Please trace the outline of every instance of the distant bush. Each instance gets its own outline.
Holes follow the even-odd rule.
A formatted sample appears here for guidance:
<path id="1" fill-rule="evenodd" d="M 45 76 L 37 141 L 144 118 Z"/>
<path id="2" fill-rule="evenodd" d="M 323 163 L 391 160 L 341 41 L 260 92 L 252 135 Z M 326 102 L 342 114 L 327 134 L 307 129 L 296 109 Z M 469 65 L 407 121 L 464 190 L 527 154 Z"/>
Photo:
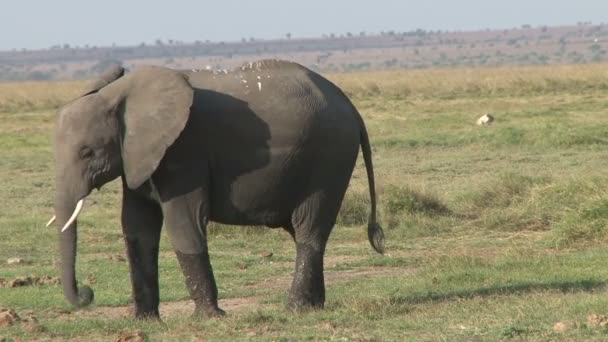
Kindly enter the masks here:
<path id="1" fill-rule="evenodd" d="M 355 63 L 343 64 L 341 69 L 345 72 L 360 71 L 365 71 L 370 69 L 371 67 L 371 63 L 369 62 L 364 62 L 360 63 Z"/>
<path id="2" fill-rule="evenodd" d="M 557 223 L 555 228 L 557 245 L 568 246 L 577 243 L 586 243 L 604 240 L 608 235 L 608 198 L 600 198 L 584 205 L 573 211 L 568 211 L 563 219 Z"/>
<path id="3" fill-rule="evenodd" d="M 419 214 L 426 215 L 445 215 L 450 213 L 448 207 L 444 204 L 435 196 L 431 194 L 419 192 L 408 187 L 394 186 L 389 186 L 384 192 L 382 197 L 385 220 L 388 228 L 394 228 L 400 225 L 400 221 L 404 214 L 409 215 Z"/>
<path id="4" fill-rule="evenodd" d="M 462 208 L 466 208 L 467 211 L 476 212 L 488 208 L 507 207 L 515 203 L 523 200 L 530 190 L 534 186 L 548 182 L 548 178 L 544 177 L 535 177 L 523 175 L 516 173 L 504 173 L 495 178 L 490 179 L 483 183 L 477 188 L 465 194 L 457 200 Z"/>
<path id="5" fill-rule="evenodd" d="M 391 215 L 395 215 L 403 213 L 446 214 L 450 211 L 436 196 L 426 193 L 419 192 L 408 187 L 390 186 L 384 191 L 384 204 L 387 214 Z"/>

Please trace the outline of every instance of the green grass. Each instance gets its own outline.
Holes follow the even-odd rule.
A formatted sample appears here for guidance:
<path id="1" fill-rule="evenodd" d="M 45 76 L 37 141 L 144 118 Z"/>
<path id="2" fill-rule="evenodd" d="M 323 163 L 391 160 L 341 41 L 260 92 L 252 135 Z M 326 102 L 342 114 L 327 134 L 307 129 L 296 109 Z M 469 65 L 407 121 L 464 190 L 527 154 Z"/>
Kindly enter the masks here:
<path id="1" fill-rule="evenodd" d="M 608 89 L 602 65 L 582 67 L 519 68 L 331 75 L 333 80 L 346 89 L 365 118 L 373 145 L 380 218 L 387 237 L 387 252 L 383 257 L 372 252 L 365 230 L 369 209 L 367 177 L 359 159 L 326 253 L 327 302 L 325 310 L 294 314 L 284 309 L 296 255 L 290 235 L 277 228 L 210 226 L 210 250 L 222 305 L 228 309 L 228 317 L 203 321 L 191 318 L 188 296 L 176 258 L 165 234 L 161 242 L 160 273 L 163 323 L 133 321 L 127 313 L 131 294 L 127 263 L 111 257 L 124 252 L 120 223 L 120 185 L 113 182 L 91 196 L 79 222 L 78 280 L 93 279 L 96 301 L 90 310 L 73 311 L 64 301 L 60 285 L 0 289 L 0 308 L 12 308 L 25 317 L 31 312 L 46 329 L 34 332 L 23 323 L 0 330 L 0 335 L 11 340 L 57 340 L 102 341 L 115 339 L 121 332 L 142 330 L 151 341 L 211 340 L 345 340 L 488 341 L 509 339 L 538 341 L 557 340 L 608 340 L 608 330 L 587 325 L 586 318 L 592 314 L 608 314 L 608 253 L 604 247 L 608 240 L 608 183 L 606 150 L 608 142 Z M 52 214 L 53 182 L 52 132 L 55 106 L 78 93 L 79 82 L 5 85 L 0 100 L 0 278 L 11 279 L 20 276 L 57 275 L 56 232 L 43 226 Z M 492 112 L 497 120 L 489 127 L 476 127 L 475 119 L 486 112 Z M 576 327 L 561 334 L 552 331 L 558 321 L 575 321 Z M 6 259 L 17 256 L 31 262 L 24 265 L 6 265 Z"/>

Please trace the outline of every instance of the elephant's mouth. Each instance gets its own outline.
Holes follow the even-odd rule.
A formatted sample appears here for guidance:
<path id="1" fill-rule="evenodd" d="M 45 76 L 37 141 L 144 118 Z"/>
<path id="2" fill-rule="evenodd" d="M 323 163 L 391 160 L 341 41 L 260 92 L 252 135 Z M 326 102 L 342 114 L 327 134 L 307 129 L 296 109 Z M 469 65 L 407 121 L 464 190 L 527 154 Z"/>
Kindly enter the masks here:
<path id="1" fill-rule="evenodd" d="M 69 229 L 72 225 L 77 219 L 80 214 L 81 213 L 84 206 L 84 201 L 86 197 L 90 194 L 90 190 L 89 193 L 84 196 L 78 200 L 72 213 L 69 219 L 68 220 L 61 229 L 62 230 L 59 231 L 64 232 Z M 49 221 L 47 222 L 46 227 L 48 227 L 56 221 L 56 215 L 53 215 Z M 99 191 L 100 187 L 102 186 L 94 187 Z"/>
<path id="2" fill-rule="evenodd" d="M 72 214 L 61 230 L 61 232 L 63 232 L 69 228 L 74 222 L 78 217 L 83 208 L 84 204 L 84 198 L 83 198 L 78 201 Z M 54 216 L 47 222 L 46 227 L 48 227 L 53 223 L 54 223 L 56 219 L 56 215 L 52 215 Z"/>
<path id="3" fill-rule="evenodd" d="M 71 216 L 62 228 L 61 231 L 62 232 L 66 231 L 78 217 L 82 210 L 84 205 L 84 200 L 89 196 L 93 189 L 100 191 L 104 184 L 104 179 L 98 179 L 90 183 L 88 191 L 78 201 Z M 56 215 L 53 215 L 51 219 L 47 222 L 46 227 L 48 227 L 56 221 Z"/>

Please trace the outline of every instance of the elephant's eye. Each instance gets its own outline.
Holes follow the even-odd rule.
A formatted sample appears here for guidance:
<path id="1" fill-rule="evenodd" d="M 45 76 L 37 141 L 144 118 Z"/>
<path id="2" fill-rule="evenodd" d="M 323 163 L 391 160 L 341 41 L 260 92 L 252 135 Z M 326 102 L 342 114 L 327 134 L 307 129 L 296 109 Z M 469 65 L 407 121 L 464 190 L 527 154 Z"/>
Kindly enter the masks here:
<path id="1" fill-rule="evenodd" d="M 91 148 L 87 147 L 82 147 L 79 154 L 82 159 L 86 159 L 91 158 L 94 154 L 93 150 Z"/>

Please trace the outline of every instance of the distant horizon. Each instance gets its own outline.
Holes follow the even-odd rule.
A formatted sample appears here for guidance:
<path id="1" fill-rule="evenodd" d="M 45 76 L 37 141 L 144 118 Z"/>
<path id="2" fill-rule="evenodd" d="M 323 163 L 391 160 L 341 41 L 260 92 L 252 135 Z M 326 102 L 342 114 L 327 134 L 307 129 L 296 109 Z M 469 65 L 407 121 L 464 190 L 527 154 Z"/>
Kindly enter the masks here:
<path id="1" fill-rule="evenodd" d="M 166 44 L 170 42 L 184 44 L 195 44 L 197 41 L 208 42 L 212 44 L 223 43 L 241 43 L 243 38 L 248 40 L 252 38 L 257 41 L 274 41 L 284 39 L 298 40 L 299 39 L 323 39 L 330 34 L 334 34 L 336 37 L 343 36 L 350 32 L 354 37 L 359 36 L 362 32 L 367 36 L 380 35 L 384 32 L 393 32 L 397 33 L 410 32 L 421 30 L 428 32 L 457 33 L 477 32 L 484 31 L 497 31 L 523 29 L 527 26 L 531 28 L 552 27 L 575 27 L 582 24 L 586 25 L 595 26 L 608 25 L 608 22 L 602 22 L 596 23 L 589 21 L 580 21 L 575 23 L 564 23 L 552 25 L 539 24 L 535 25 L 529 24 L 522 24 L 509 27 L 492 27 L 473 29 L 456 29 L 452 30 L 448 29 L 428 29 L 418 28 L 410 30 L 401 30 L 387 29 L 375 32 L 362 30 L 360 31 L 353 31 L 324 33 L 314 36 L 298 36 L 291 33 L 289 38 L 285 35 L 273 37 L 242 37 L 238 39 L 224 40 L 196 39 L 191 41 L 169 38 L 160 40 Z M 124 47 L 133 47 L 141 45 L 143 43 L 149 46 L 153 46 L 161 38 L 157 38 L 151 41 L 141 41 L 137 43 L 124 43 L 120 44 L 115 42 L 107 45 L 99 45 L 87 43 L 80 45 L 67 43 L 55 44 L 46 47 L 34 48 L 16 48 L 4 49 L 0 48 L 0 52 L 6 52 L 24 50 L 36 51 L 37 50 L 47 50 L 56 47 L 62 47 L 67 44 L 72 48 L 89 48 L 94 47 L 101 48 Z"/>
<path id="2" fill-rule="evenodd" d="M 510 29 L 528 25 L 533 26 L 571 26 L 583 21 L 597 25 L 606 21 L 605 13 L 608 13 L 608 1 L 602 0 L 512 0 L 508 2 L 493 0 L 430 0 L 407 4 L 400 0 L 379 0 L 354 2 L 345 0 L 293 2 L 281 0 L 268 0 L 257 2 L 245 2 L 237 0 L 204 3 L 194 0 L 174 0 L 170 2 L 149 0 L 109 0 L 93 4 L 76 0 L 56 0 L 50 3 L 33 0 L 6 3 L 0 15 L 0 31 L 4 33 L 0 40 L 0 50 L 7 51 L 25 49 L 31 50 L 46 49 L 56 45 L 85 46 L 131 46 L 154 43 L 158 39 L 165 41 L 171 39 L 184 42 L 213 41 L 235 42 L 252 37 L 267 40 L 284 38 L 288 32 L 292 38 L 317 38 L 323 35 L 366 32 L 375 33 L 386 31 L 406 32 L 418 29 L 448 32 Z"/>

